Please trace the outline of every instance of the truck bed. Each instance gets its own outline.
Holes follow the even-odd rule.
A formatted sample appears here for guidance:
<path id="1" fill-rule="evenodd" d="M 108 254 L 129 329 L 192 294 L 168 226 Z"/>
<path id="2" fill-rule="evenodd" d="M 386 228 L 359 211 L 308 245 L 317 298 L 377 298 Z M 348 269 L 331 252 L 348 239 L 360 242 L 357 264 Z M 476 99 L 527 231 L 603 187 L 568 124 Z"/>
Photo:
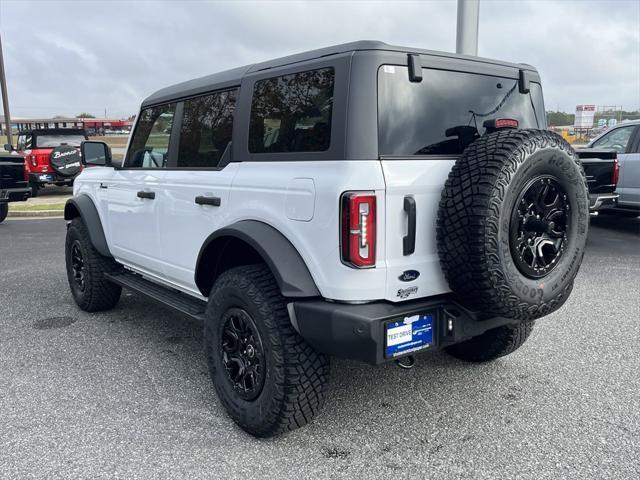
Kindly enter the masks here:
<path id="1" fill-rule="evenodd" d="M 587 180 L 590 198 L 590 208 L 592 212 L 607 208 L 612 208 L 616 206 L 618 196 L 615 192 L 616 186 L 617 152 L 614 150 L 609 150 L 585 148 L 576 150 L 585 171 Z"/>
<path id="2" fill-rule="evenodd" d="M 24 157 L 2 152 L 0 155 L 0 201 L 2 202 L 26 200 L 30 194 L 30 189 L 27 182 L 24 177 Z"/>

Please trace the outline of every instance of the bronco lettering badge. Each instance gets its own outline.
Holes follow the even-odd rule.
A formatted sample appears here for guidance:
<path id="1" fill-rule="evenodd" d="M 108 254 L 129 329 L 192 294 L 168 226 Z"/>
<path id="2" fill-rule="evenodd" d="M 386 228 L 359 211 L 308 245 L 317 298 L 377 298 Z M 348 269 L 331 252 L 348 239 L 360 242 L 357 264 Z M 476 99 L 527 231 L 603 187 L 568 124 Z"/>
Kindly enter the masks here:
<path id="1" fill-rule="evenodd" d="M 418 290 L 418 286 L 414 286 L 404 289 L 398 289 L 397 293 L 397 297 L 403 299 L 408 297 L 412 294 L 416 294 Z"/>
<path id="2" fill-rule="evenodd" d="M 407 270 L 402 273 L 398 278 L 400 281 L 407 282 L 415 280 L 420 276 L 420 272 L 416 270 Z"/>

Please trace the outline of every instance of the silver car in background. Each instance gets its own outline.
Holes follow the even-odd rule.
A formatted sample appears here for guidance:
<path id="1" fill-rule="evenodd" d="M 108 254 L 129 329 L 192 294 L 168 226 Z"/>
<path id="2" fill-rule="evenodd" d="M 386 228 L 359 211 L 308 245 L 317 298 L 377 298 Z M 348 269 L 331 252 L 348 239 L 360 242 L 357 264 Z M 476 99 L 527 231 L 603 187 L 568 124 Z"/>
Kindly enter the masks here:
<path id="1" fill-rule="evenodd" d="M 605 211 L 611 213 L 634 217 L 640 215 L 640 119 L 621 123 L 603 133 L 591 141 L 586 147 L 590 148 L 616 150 L 620 168 L 620 173 L 616 191 L 619 195 L 617 208 Z"/>

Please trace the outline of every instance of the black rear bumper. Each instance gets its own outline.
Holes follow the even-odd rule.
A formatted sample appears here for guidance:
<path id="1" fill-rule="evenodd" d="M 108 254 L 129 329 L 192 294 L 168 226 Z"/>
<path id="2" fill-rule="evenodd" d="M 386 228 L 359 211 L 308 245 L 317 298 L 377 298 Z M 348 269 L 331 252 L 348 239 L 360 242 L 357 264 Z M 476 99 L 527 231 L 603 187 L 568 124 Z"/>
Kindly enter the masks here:
<path id="1" fill-rule="evenodd" d="M 397 359 L 399 357 L 385 357 L 385 324 L 394 320 L 401 320 L 405 317 L 421 313 L 432 313 L 434 317 L 434 344 L 425 350 L 437 350 L 481 334 L 488 330 L 514 321 L 509 319 L 497 318 L 479 321 L 477 314 L 462 307 L 448 295 L 397 304 L 389 302 L 378 302 L 363 304 L 345 304 L 320 299 L 295 301 L 288 306 L 290 315 L 295 328 L 305 340 L 317 350 L 330 355 L 362 361 L 371 364 L 379 364 Z"/>
<path id="2" fill-rule="evenodd" d="M 590 212 L 595 212 L 607 209 L 617 208 L 618 202 L 619 195 L 614 193 L 601 193 L 599 194 L 590 194 Z"/>
<path id="3" fill-rule="evenodd" d="M 24 201 L 28 199 L 31 194 L 31 188 L 20 188 L 0 189 L 0 203 L 6 203 L 20 201 Z"/>
<path id="4" fill-rule="evenodd" d="M 42 185 L 49 184 L 61 184 L 72 185 L 74 180 L 77 175 L 71 176 L 63 176 L 54 171 L 53 172 L 43 173 L 29 173 L 29 183 L 34 184 Z"/>

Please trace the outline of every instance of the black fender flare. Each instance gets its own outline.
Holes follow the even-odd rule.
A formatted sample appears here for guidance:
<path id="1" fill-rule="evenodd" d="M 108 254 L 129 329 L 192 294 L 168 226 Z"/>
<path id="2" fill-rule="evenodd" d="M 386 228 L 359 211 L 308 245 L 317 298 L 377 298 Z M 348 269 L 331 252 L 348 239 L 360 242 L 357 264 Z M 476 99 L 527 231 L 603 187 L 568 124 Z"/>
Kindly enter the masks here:
<path id="1" fill-rule="evenodd" d="M 80 217 L 88 230 L 91 243 L 101 255 L 108 257 L 113 257 L 109 249 L 99 215 L 97 209 L 94 204 L 92 199 L 86 195 L 80 195 L 67 200 L 65 204 L 64 215 L 65 220 L 69 221 L 75 218 Z"/>
<path id="2" fill-rule="evenodd" d="M 286 237 L 273 227 L 265 223 L 255 220 L 242 220 L 214 232 L 206 239 L 201 248 L 196 263 L 195 278 L 196 284 L 200 284 L 197 279 L 202 278 L 201 268 L 203 263 L 201 260 L 205 251 L 210 244 L 218 239 L 227 238 L 233 238 L 241 240 L 254 249 L 269 267 L 276 281 L 283 296 L 288 297 L 318 297 L 320 293 L 304 261 L 298 251 Z M 209 292 L 201 292 L 206 296 Z"/>

